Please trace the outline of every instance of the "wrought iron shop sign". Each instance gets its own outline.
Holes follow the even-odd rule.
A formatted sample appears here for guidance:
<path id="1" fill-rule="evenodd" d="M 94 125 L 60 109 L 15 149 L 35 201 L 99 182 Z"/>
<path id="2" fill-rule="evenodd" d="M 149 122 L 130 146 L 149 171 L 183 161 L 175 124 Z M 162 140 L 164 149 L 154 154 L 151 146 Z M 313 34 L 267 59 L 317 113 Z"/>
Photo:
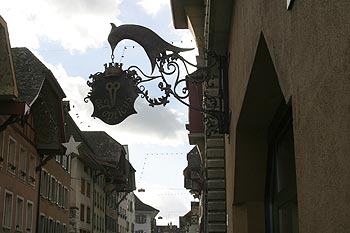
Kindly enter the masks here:
<path id="1" fill-rule="evenodd" d="M 100 119 L 106 123 L 112 125 L 118 124 L 119 123 L 129 116 L 136 113 L 134 107 L 134 103 L 138 95 L 138 89 L 135 85 L 135 83 L 128 73 L 122 70 L 119 64 L 110 63 L 105 65 L 105 72 L 99 72 L 89 77 L 91 80 L 87 82 L 91 90 L 85 100 L 88 99 L 93 103 L 94 109 L 92 116 Z"/>
<path id="2" fill-rule="evenodd" d="M 105 71 L 90 75 L 90 79 L 87 83 L 91 89 L 84 101 L 87 102 L 87 98 L 93 103 L 94 109 L 92 116 L 100 119 L 106 123 L 112 125 L 118 124 L 131 115 L 136 113 L 134 106 L 135 101 L 138 96 L 146 100 L 151 107 L 158 106 L 165 106 L 170 102 L 169 98 L 172 97 L 188 107 L 199 111 L 205 114 L 205 118 L 208 126 L 213 121 L 216 125 L 226 121 L 224 117 L 227 113 L 222 106 L 223 101 L 222 95 L 213 95 L 208 92 L 200 93 L 201 88 L 196 88 L 196 93 L 192 92 L 191 95 L 204 96 L 203 101 L 199 106 L 194 106 L 187 102 L 189 95 L 189 86 L 204 85 L 208 87 L 213 86 L 213 79 L 215 76 L 210 73 L 212 69 L 216 69 L 223 64 L 214 53 L 207 53 L 207 59 L 213 62 L 211 64 L 207 63 L 206 67 L 199 67 L 191 63 L 184 58 L 179 53 L 192 50 L 188 48 L 180 48 L 168 43 L 151 30 L 139 25 L 122 25 L 118 27 L 111 23 L 112 28 L 108 38 L 112 53 L 111 57 L 112 62 L 105 66 Z M 134 65 L 129 67 L 125 70 L 122 69 L 122 64 L 114 63 L 114 57 L 113 53 L 118 43 L 125 39 L 133 40 L 143 47 L 149 59 L 151 66 L 151 74 L 147 75 L 138 67 Z M 160 92 L 160 96 L 152 97 L 145 84 L 155 82 Z M 219 83 L 224 83 L 221 79 L 228 75 L 223 75 L 223 69 L 219 68 L 220 72 Z M 189 72 L 188 65 L 197 68 L 197 71 L 191 74 Z M 186 69 L 182 69 L 185 74 L 180 74 L 180 66 Z M 228 85 L 220 85 L 221 88 Z"/>

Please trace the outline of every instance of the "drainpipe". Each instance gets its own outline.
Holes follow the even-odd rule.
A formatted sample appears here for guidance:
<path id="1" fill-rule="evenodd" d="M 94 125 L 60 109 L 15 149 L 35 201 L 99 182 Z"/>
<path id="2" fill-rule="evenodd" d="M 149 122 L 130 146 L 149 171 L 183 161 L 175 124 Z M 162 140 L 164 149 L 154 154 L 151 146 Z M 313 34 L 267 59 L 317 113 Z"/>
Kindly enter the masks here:
<path id="1" fill-rule="evenodd" d="M 36 171 L 39 170 L 39 174 L 38 189 L 37 205 L 36 220 L 36 233 L 40 233 L 39 230 L 40 211 L 40 204 L 41 198 L 40 194 L 41 184 L 41 179 L 42 167 L 41 165 L 38 167 L 36 167 Z M 40 157 L 40 164 L 42 164 L 43 158 L 43 156 L 39 155 Z"/>
<path id="2" fill-rule="evenodd" d="M 95 170 L 94 173 L 92 177 L 92 192 L 93 190 L 92 194 L 93 192 L 92 203 L 92 219 L 91 224 L 92 222 L 91 227 L 91 233 L 94 233 L 94 214 L 95 210 L 94 212 L 95 195 L 95 188 L 94 190 L 95 184 Z M 91 218 L 91 215 L 90 216 Z"/>

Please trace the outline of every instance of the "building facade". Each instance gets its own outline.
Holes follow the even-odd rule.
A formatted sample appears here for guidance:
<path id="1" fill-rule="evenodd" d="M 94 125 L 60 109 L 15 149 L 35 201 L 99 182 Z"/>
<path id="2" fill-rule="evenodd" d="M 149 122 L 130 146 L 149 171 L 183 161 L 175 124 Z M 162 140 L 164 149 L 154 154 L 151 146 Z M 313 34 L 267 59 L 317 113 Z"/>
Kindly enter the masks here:
<path id="1" fill-rule="evenodd" d="M 34 128 L 33 121 L 34 114 L 29 112 L 31 100 L 24 95 L 24 89 L 22 85 L 18 92 L 17 81 L 6 22 L 0 16 L 0 54 L 1 58 L 0 65 L 1 69 L 0 74 L 0 232 L 36 232 L 36 215 L 38 207 L 39 173 L 35 169 L 40 163 L 40 158 L 36 149 Z M 24 77 L 20 76 L 20 79 Z"/>
<path id="2" fill-rule="evenodd" d="M 33 138 L 30 138 L 31 127 L 26 122 L 23 126 L 16 123 L 9 126 L 3 131 L 0 132 L 0 205 L 0 220 L 1 226 L 0 231 L 5 232 L 15 232 L 19 231 L 30 232 L 36 232 L 36 215 L 38 206 L 39 178 L 39 174 L 36 169 L 40 162 L 40 158 L 33 143 Z M 5 123 L 5 118 L 0 115 L 0 124 Z"/>
<path id="3" fill-rule="evenodd" d="M 155 217 L 159 212 L 160 211 L 148 205 L 144 203 L 135 195 L 135 233 L 155 233 L 156 231 L 156 221 Z"/>
<path id="4" fill-rule="evenodd" d="M 204 86 L 204 93 L 213 88 L 228 95 L 216 96 L 223 104 L 223 109 L 217 109 L 226 115 L 225 129 L 215 134 L 205 134 L 203 141 L 204 146 L 201 152 L 206 165 L 206 191 L 207 199 L 203 204 L 206 209 L 203 214 L 206 218 L 204 232 L 291 232 L 309 233 L 324 232 L 349 232 L 350 224 L 347 217 L 350 213 L 348 197 L 350 192 L 349 170 L 350 158 L 349 104 L 350 92 L 349 71 L 349 28 L 350 17 L 347 11 L 350 7 L 350 3 L 345 0 L 320 4 L 315 0 L 299 1 L 230 1 L 174 1 L 172 3 L 175 28 L 191 28 L 194 34 L 200 51 L 211 51 L 223 59 L 219 61 L 221 68 L 215 71 L 211 70 L 211 78 L 215 81 L 213 86 Z M 205 58 L 200 52 L 200 60 Z M 205 131 L 209 130 L 206 124 Z"/>
<path id="5" fill-rule="evenodd" d="M 180 227 L 179 228 L 179 232 L 184 233 L 198 233 L 200 232 L 199 221 L 200 212 L 199 209 L 199 202 L 191 202 L 191 210 L 183 216 L 180 216 L 179 219 L 179 223 Z"/>

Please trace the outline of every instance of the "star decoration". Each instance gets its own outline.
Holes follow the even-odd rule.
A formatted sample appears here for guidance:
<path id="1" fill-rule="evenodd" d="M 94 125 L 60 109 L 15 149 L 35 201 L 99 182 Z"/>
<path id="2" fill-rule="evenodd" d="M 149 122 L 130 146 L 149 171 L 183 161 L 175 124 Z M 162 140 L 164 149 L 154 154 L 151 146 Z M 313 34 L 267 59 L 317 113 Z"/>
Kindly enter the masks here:
<path id="1" fill-rule="evenodd" d="M 62 143 L 62 144 L 66 149 L 66 151 L 65 155 L 71 155 L 69 154 L 73 153 L 77 155 L 79 155 L 78 146 L 82 143 L 80 142 L 76 142 L 73 136 L 71 134 L 69 141 L 65 143 Z"/>

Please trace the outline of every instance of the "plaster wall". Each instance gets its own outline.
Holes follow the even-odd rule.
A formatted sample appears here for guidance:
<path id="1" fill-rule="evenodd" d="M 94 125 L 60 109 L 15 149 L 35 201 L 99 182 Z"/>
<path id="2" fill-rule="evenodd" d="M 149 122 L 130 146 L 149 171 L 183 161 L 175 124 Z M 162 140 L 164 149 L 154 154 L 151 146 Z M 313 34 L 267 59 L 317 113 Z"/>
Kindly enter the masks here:
<path id="1" fill-rule="evenodd" d="M 233 6 L 232 21 L 229 44 L 229 75 L 230 109 L 232 113 L 230 136 L 226 140 L 227 207 L 228 219 L 228 232 L 264 232 L 264 223 L 254 229 L 249 229 L 249 212 L 251 208 L 260 209 L 259 213 L 263 213 L 262 202 L 251 206 L 249 202 L 235 203 L 235 167 L 242 166 L 236 164 L 237 142 L 237 127 L 251 74 L 260 38 L 264 37 L 276 73 L 279 86 L 285 100 L 292 103 L 295 151 L 299 216 L 299 233 L 305 233 L 322 232 L 326 233 L 341 232 L 348 232 L 350 228 L 350 171 L 349 167 L 350 163 L 350 56 L 350 15 L 348 11 L 350 7 L 350 2 L 346 0 L 320 2 L 315 0 L 295 1 L 291 9 L 287 12 L 286 1 L 276 0 L 235 0 Z M 253 218 L 260 219 L 264 216 L 260 215 Z M 251 202 L 260 201 L 254 197 Z"/>

